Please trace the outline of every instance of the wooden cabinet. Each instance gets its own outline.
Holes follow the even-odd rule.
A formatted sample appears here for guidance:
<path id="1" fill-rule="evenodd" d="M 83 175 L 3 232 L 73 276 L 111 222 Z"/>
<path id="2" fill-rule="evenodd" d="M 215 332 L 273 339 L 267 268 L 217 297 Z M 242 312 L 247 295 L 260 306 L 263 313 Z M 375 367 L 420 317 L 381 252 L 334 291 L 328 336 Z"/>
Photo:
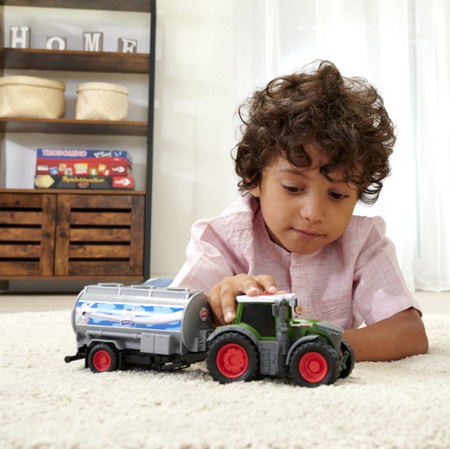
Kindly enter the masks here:
<path id="1" fill-rule="evenodd" d="M 59 190 L 54 193 L 30 190 L 11 190 L 0 193 L 0 280 L 47 279 L 62 280 L 75 279 L 99 279 L 107 280 L 128 279 L 143 279 L 143 244 L 144 218 L 142 213 L 145 203 L 144 193 L 134 192 L 125 194 L 81 192 Z"/>
<path id="2" fill-rule="evenodd" d="M 150 241 L 153 143 L 153 117 L 156 25 L 156 0 L 0 0 L 0 21 L 3 26 L 3 6 L 73 9 L 86 10 L 86 23 L 89 28 L 89 10 L 136 12 L 149 15 L 150 50 L 148 54 L 137 53 L 91 52 L 67 50 L 57 51 L 32 48 L 28 49 L 4 48 L 4 36 L 8 31 L 4 29 L 0 41 L 0 75 L 4 75 L 6 69 L 21 70 L 24 74 L 50 70 L 70 73 L 93 72 L 132 74 L 148 74 L 148 116 L 146 121 L 91 121 L 66 118 L 53 120 L 0 118 L 0 141 L 7 139 L 8 133 L 28 133 L 74 135 L 101 135 L 113 142 L 115 136 L 146 136 L 145 188 L 138 191 L 31 190 L 27 189 L 0 189 L 0 280 L 38 279 L 51 280 L 69 280 L 88 279 L 101 281 L 106 280 L 144 280 L 150 275 Z M 66 20 L 70 25 L 70 13 Z M 44 140 L 40 135 L 39 142 Z"/>

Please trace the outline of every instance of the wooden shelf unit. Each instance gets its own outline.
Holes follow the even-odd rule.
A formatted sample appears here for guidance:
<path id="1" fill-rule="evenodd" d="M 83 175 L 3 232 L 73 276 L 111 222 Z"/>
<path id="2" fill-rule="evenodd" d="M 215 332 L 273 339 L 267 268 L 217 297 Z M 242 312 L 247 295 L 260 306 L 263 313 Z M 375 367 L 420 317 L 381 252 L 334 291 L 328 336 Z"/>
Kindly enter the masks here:
<path id="1" fill-rule="evenodd" d="M 3 21 L 3 6 L 134 12 L 149 14 L 150 40 L 150 54 L 135 53 L 93 52 L 66 50 L 22 49 L 4 48 L 4 38 L 0 35 L 0 76 L 5 69 L 80 72 L 95 72 L 133 74 L 149 74 L 148 121 L 90 121 L 70 119 L 46 120 L 34 119 L 0 118 L 0 137 L 4 139 L 6 133 L 26 133 L 119 136 L 146 136 L 146 183 L 144 191 L 94 190 L 61 190 L 0 189 L 0 281 L 23 280 L 85 280 L 102 281 L 129 280 L 141 281 L 147 278 L 150 272 L 150 242 L 153 151 L 153 121 L 156 21 L 156 0 L 0 0 L 0 21 Z"/>

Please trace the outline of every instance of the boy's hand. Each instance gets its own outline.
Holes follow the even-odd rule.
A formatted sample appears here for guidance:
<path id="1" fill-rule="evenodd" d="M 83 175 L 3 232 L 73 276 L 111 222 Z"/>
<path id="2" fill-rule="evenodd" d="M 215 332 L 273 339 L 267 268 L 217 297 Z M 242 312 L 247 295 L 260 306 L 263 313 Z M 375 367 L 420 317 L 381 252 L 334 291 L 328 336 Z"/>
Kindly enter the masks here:
<path id="1" fill-rule="evenodd" d="M 222 324 L 229 324 L 235 319 L 236 301 L 236 296 L 243 294 L 250 296 L 257 296 L 262 292 L 266 292 L 272 294 L 277 294 L 277 289 L 274 280 L 271 276 L 265 275 L 252 276 L 244 274 L 240 274 L 235 276 L 225 278 L 211 289 L 209 293 L 208 301 L 216 318 L 216 320 Z"/>

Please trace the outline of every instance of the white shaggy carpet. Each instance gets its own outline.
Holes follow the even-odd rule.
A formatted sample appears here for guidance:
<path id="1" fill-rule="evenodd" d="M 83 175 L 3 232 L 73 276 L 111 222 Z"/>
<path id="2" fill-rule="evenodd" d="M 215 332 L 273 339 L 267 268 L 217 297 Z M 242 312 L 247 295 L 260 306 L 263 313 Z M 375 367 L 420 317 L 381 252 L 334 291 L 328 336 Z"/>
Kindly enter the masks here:
<path id="1" fill-rule="evenodd" d="M 69 311 L 1 315 L 0 355 L 0 449 L 17 448 L 172 448 L 187 449 L 232 448 L 352 448 L 445 449 L 450 447 L 450 316 L 424 315 L 431 346 L 429 354 L 389 363 L 358 363 L 350 377 L 335 384 L 314 389 L 301 388 L 281 379 L 221 385 L 212 380 L 203 364 L 194 365 L 187 370 L 166 374 L 148 371 L 128 371 L 94 374 L 79 360 L 66 365 L 63 356 L 75 354 L 75 338 L 71 327 Z"/>

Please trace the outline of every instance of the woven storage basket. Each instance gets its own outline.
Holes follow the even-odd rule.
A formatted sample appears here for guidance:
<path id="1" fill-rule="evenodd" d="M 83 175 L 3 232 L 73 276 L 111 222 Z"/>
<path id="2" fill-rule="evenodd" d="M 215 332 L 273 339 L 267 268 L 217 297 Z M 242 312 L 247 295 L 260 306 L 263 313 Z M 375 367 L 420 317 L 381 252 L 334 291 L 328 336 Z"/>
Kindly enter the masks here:
<path id="1" fill-rule="evenodd" d="M 52 119 L 63 118 L 65 111 L 65 83 L 63 82 L 28 76 L 9 76 L 0 78 L 0 117 L 25 118 Z"/>
<path id="2" fill-rule="evenodd" d="M 77 90 L 78 96 L 76 106 L 76 119 L 81 120 L 109 120 L 120 121 L 128 119 L 128 88 L 118 85 L 109 83 L 92 82 L 80 84 Z"/>

